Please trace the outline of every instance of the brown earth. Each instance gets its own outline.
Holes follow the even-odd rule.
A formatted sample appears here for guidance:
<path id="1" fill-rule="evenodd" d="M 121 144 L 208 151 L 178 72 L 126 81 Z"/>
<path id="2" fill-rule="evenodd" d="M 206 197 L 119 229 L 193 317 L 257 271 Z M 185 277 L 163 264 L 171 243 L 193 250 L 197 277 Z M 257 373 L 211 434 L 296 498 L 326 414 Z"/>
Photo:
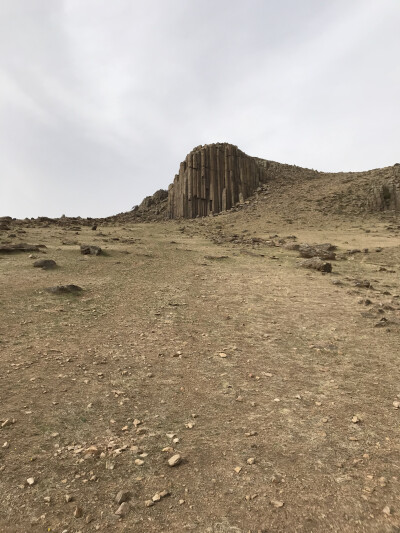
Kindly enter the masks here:
<path id="1" fill-rule="evenodd" d="M 9 228 L 0 235 L 0 243 L 30 243 L 46 245 L 31 257 L 26 253 L 0 255 L 0 436 L 0 531 L 5 532 L 209 532 L 400 532 L 400 393 L 399 370 L 400 322 L 400 221 L 389 214 L 365 215 L 333 213 L 320 202 L 319 183 L 304 183 L 301 190 L 282 180 L 235 212 L 205 219 L 137 224 L 100 225 L 96 232 L 84 225 L 73 229 L 35 222 L 8 222 Z M 336 244 L 332 273 L 322 273 L 301 268 L 295 244 Z M 128 515 L 119 518 L 115 496 L 121 490 L 130 492 Z M 82 293 L 61 295 L 46 293 L 45 288 L 70 284 L 83 287 Z M 79 244 L 99 245 L 105 253 L 98 256 L 80 255 Z M 33 268 L 34 260 L 54 259 L 59 267 L 50 271 Z M 145 503 L 163 490 L 170 493 L 148 508 Z M 171 468 L 167 459 L 180 453 L 182 462 Z"/>

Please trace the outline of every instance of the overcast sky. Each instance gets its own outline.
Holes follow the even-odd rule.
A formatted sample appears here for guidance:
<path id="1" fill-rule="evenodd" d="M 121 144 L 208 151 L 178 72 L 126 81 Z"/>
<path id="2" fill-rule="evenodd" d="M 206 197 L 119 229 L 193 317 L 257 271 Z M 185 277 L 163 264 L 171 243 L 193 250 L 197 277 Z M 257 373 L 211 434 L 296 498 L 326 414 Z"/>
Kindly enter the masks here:
<path id="1" fill-rule="evenodd" d="M 45 216 L 106 216 L 127 210 L 158 189 L 168 187 L 186 154 L 196 145 L 217 142 L 231 142 L 250 155 L 325 171 L 364 170 L 400 163 L 400 0 L 0 0 L 0 216 L 28 217 Z"/>

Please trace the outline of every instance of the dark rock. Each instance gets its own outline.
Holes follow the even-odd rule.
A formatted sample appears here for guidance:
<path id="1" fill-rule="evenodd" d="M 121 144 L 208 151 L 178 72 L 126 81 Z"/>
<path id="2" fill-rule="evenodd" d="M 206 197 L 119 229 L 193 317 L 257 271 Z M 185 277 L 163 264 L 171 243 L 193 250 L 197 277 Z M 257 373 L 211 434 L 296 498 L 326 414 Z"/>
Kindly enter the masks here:
<path id="1" fill-rule="evenodd" d="M 41 250 L 39 249 L 45 246 L 41 245 L 31 245 L 23 243 L 19 243 L 21 244 L 16 244 L 0 245 L 0 253 L 7 253 L 28 252 L 37 252 Z"/>
<path id="2" fill-rule="evenodd" d="M 94 224 L 91 229 L 94 231 L 97 229 L 97 224 Z"/>
<path id="3" fill-rule="evenodd" d="M 120 490 L 122 491 L 119 491 L 115 498 L 116 503 L 119 505 L 125 502 L 126 502 L 130 499 L 131 493 L 128 491 Z"/>
<path id="4" fill-rule="evenodd" d="M 300 245 L 299 249 L 299 253 L 301 257 L 306 258 L 310 258 L 317 257 L 321 259 L 328 260 L 336 260 L 336 255 L 333 250 L 337 247 L 328 243 L 324 244 L 314 245 L 312 246 L 305 243 Z"/>
<path id="5" fill-rule="evenodd" d="M 81 245 L 80 248 L 81 254 L 86 255 L 100 255 L 102 252 L 101 248 L 97 246 L 91 245 Z"/>
<path id="6" fill-rule="evenodd" d="M 323 272 L 328 272 L 328 273 L 332 271 L 332 265 L 328 262 L 323 261 L 323 260 L 318 257 L 312 257 L 301 262 L 300 265 L 305 268 L 312 269 Z"/>
<path id="7" fill-rule="evenodd" d="M 33 265 L 35 267 L 44 269 L 44 270 L 56 268 L 57 265 L 55 261 L 50 259 L 42 259 L 34 262 Z"/>
<path id="8" fill-rule="evenodd" d="M 53 287 L 46 288 L 45 290 L 53 294 L 77 294 L 83 291 L 84 290 L 80 287 L 76 285 L 71 284 L 69 285 L 60 285 Z"/>
<path id="9" fill-rule="evenodd" d="M 356 253 L 361 253 L 361 250 L 359 249 L 350 249 L 352 250 L 348 250 L 347 252 L 349 255 L 358 254 Z"/>
<path id="10" fill-rule="evenodd" d="M 368 288 L 372 288 L 370 281 L 366 280 L 361 280 L 355 279 L 354 282 L 353 282 L 356 287 Z"/>
<path id="11" fill-rule="evenodd" d="M 293 243 L 288 243 L 284 244 L 284 248 L 289 249 L 287 250 L 291 250 L 298 251 L 300 249 L 300 245 L 292 242 Z"/>

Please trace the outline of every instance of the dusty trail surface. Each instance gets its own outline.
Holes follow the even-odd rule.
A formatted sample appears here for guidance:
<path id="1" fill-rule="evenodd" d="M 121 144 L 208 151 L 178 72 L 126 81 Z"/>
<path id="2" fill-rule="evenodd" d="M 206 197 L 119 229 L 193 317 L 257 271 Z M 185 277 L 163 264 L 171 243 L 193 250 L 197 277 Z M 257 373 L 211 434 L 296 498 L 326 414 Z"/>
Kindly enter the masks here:
<path id="1" fill-rule="evenodd" d="M 236 213 L 203 220 L 99 227 L 96 233 L 84 227 L 76 233 L 57 227 L 26 227 L 23 241 L 48 246 L 37 258 L 55 259 L 59 268 L 46 271 L 31 267 L 34 260 L 25 253 L 1 255 L 0 262 L 0 528 L 1 532 L 87 532 L 98 531 L 155 532 L 391 532 L 400 531 L 399 378 L 400 315 L 399 262 L 400 239 L 398 227 L 382 223 L 353 223 L 314 221 L 314 225 L 285 223 L 284 214 L 273 221 Z M 331 275 L 300 268 L 297 252 L 284 247 L 287 242 L 332 243 L 339 246 Z M 76 283 L 85 290 L 77 295 L 48 294 L 46 287 Z M 107 254 L 98 256 L 80 256 L 78 242 L 101 246 Z M 119 517 L 115 497 L 120 490 L 130 493 Z M 180 453 L 181 463 L 171 468 L 167 460 Z M 348 255 L 348 249 L 370 250 Z"/>

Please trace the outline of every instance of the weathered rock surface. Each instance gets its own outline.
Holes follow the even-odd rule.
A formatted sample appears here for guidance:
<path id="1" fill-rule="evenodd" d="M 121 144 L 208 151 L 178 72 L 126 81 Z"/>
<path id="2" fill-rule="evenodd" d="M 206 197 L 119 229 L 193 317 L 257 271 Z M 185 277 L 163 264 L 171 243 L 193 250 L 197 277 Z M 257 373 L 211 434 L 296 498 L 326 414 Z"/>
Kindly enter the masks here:
<path id="1" fill-rule="evenodd" d="M 299 253 L 301 257 L 305 258 L 309 258 L 318 257 L 324 260 L 336 260 L 336 255 L 333 250 L 337 247 L 329 243 L 320 244 L 314 245 L 310 245 L 305 243 L 299 246 Z"/>
<path id="2" fill-rule="evenodd" d="M 400 209 L 400 165 L 394 165 L 394 174 L 393 179 L 389 179 L 371 189 L 368 203 L 371 211 L 383 211 L 392 210 L 397 214 Z"/>
<path id="3" fill-rule="evenodd" d="M 227 143 L 220 143 L 195 147 L 181 164 L 180 169 L 168 191 L 168 218 L 193 218 L 197 216 L 205 216 L 230 209 L 238 203 L 241 203 L 256 190 L 259 185 L 267 180 L 267 166 L 261 166 L 256 158 L 250 157 L 235 146 Z"/>
<path id="4" fill-rule="evenodd" d="M 81 245 L 80 248 L 81 254 L 86 255 L 99 255 L 102 253 L 102 249 L 98 246 L 90 245 Z"/>
<path id="5" fill-rule="evenodd" d="M 142 211 L 151 207 L 151 206 L 155 206 L 160 204 L 168 198 L 168 191 L 162 189 L 157 190 L 153 195 L 145 197 L 141 203 L 137 208 L 140 211 Z"/>
<path id="6" fill-rule="evenodd" d="M 33 267 L 40 268 L 44 269 L 44 270 L 57 268 L 56 267 L 57 265 L 55 261 L 50 259 L 40 259 L 42 260 L 38 260 L 33 263 Z"/>
<path id="7" fill-rule="evenodd" d="M 300 265 L 305 268 L 317 270 L 323 272 L 328 272 L 328 273 L 332 271 L 332 267 L 331 263 L 324 261 L 321 259 L 317 257 L 312 257 L 314 258 L 307 259 L 301 262 Z"/>

